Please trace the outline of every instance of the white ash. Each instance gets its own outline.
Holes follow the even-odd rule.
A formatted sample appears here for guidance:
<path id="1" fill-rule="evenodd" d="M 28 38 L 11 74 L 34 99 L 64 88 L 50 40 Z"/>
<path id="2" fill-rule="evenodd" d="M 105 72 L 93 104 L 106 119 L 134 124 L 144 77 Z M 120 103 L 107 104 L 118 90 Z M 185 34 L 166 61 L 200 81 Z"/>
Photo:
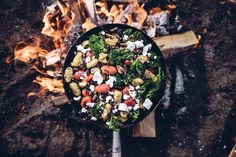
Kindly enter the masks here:
<path id="1" fill-rule="evenodd" d="M 182 115 L 187 112 L 187 107 L 185 106 L 183 107 L 176 112 L 177 117 L 178 116 Z"/>
<path id="2" fill-rule="evenodd" d="M 151 37 L 151 38 L 156 36 L 156 31 L 157 27 L 155 26 L 153 27 L 148 27 L 150 28 L 146 27 L 146 32 L 149 37 Z"/>
<path id="3" fill-rule="evenodd" d="M 169 105 L 170 107 L 170 103 L 171 89 L 171 79 L 172 79 L 168 66 L 166 70 L 167 71 L 166 74 L 167 78 L 166 83 L 166 87 L 164 93 L 164 95 L 162 99 L 162 102 L 164 106 L 164 109 L 168 109 Z"/>
<path id="4" fill-rule="evenodd" d="M 184 91 L 184 80 L 183 75 L 180 69 L 178 68 L 176 68 L 176 80 L 174 93 L 177 94 L 182 94 Z"/>

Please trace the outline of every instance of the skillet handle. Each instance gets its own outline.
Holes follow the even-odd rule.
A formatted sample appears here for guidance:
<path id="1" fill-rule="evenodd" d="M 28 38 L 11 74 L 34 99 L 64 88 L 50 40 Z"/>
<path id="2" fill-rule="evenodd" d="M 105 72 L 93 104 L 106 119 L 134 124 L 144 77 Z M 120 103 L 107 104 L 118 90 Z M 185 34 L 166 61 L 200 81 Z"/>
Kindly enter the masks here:
<path id="1" fill-rule="evenodd" d="M 120 134 L 120 130 L 119 129 L 114 131 L 113 132 L 112 150 L 112 157 L 121 157 L 121 149 Z"/>

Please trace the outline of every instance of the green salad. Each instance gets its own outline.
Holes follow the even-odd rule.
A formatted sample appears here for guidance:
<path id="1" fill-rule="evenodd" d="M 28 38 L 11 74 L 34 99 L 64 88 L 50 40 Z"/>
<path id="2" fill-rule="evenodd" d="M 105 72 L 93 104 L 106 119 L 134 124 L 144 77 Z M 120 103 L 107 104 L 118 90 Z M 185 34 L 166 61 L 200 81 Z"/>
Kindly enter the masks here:
<path id="1" fill-rule="evenodd" d="M 99 121 L 104 123 L 111 129 L 117 129 L 125 124 L 137 121 L 140 117 L 151 109 L 153 105 L 153 100 L 160 90 L 160 85 L 164 77 L 164 72 L 160 65 L 162 59 L 156 53 L 152 51 L 152 44 L 147 42 L 142 33 L 128 29 L 122 32 L 118 29 L 110 31 L 102 31 L 90 36 L 89 39 L 76 46 L 77 50 L 71 64 L 64 70 L 64 80 L 69 86 L 74 96 L 74 101 L 82 107 L 80 113 L 87 119 L 94 121 Z"/>

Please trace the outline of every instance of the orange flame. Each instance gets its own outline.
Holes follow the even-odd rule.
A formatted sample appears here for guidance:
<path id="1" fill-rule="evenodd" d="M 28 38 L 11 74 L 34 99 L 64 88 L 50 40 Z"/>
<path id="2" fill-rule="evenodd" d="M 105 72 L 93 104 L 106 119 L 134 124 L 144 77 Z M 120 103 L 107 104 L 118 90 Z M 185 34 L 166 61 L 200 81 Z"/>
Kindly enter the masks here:
<path id="1" fill-rule="evenodd" d="M 84 2 L 87 0 L 78 0 L 71 3 L 67 3 L 67 1 L 59 1 L 48 7 L 48 10 L 45 14 L 43 20 L 44 26 L 42 29 L 41 33 L 50 37 L 54 44 L 55 49 L 51 50 L 47 50 L 41 47 L 42 42 L 39 38 L 35 38 L 32 43 L 22 42 L 18 43 L 14 50 L 14 58 L 10 57 L 7 58 L 6 62 L 10 63 L 12 59 L 19 60 L 26 63 L 32 63 L 32 68 L 44 76 L 38 76 L 33 82 L 40 85 L 40 90 L 36 93 L 29 93 L 27 96 L 42 95 L 48 92 L 63 93 L 64 91 L 62 80 L 58 79 L 54 79 L 56 75 L 61 73 L 61 62 L 65 55 L 67 48 L 65 41 L 68 35 L 72 28 L 76 23 L 80 23 L 85 20 L 85 21 L 82 25 L 83 29 L 87 31 L 91 29 L 97 25 L 94 22 L 90 17 L 86 17 L 88 12 L 85 11 L 85 9 L 90 9 L 84 6 Z M 144 5 L 140 5 L 137 1 L 133 0 L 128 3 L 120 4 L 114 4 L 109 10 L 106 2 L 97 2 L 96 5 L 97 9 L 96 12 L 101 18 L 113 23 L 122 23 L 134 26 L 140 28 L 143 26 L 148 15 L 144 8 Z M 163 11 L 159 7 L 155 7 L 149 11 L 150 15 L 158 13 Z M 168 8 L 169 10 L 173 10 L 177 7 L 173 5 L 169 5 Z"/>
<path id="2" fill-rule="evenodd" d="M 60 93 L 64 93 L 64 90 L 62 80 L 53 79 L 46 77 L 38 76 L 33 82 L 38 84 L 40 85 L 40 89 L 39 92 L 35 93 L 32 92 L 27 95 L 30 96 L 35 96 L 35 95 L 39 96 L 43 95 L 48 92 Z"/>

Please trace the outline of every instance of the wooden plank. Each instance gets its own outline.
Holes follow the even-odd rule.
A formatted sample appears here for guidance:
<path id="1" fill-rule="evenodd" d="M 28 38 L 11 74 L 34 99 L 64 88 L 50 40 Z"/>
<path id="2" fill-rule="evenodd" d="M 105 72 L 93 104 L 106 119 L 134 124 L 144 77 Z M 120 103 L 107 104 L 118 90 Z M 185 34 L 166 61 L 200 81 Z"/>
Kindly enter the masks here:
<path id="1" fill-rule="evenodd" d="M 228 156 L 229 157 L 236 157 L 236 143 Z"/>
<path id="2" fill-rule="evenodd" d="M 159 47 L 163 54 L 165 58 L 176 53 L 182 52 L 195 47 L 199 44 L 199 40 L 198 39 L 193 31 L 187 31 L 187 32 L 179 34 L 169 35 L 156 38 L 153 38 L 156 43 Z"/>
<path id="3" fill-rule="evenodd" d="M 149 115 L 137 125 L 134 127 L 132 136 L 135 137 L 156 137 L 156 129 L 155 116 L 155 112 L 151 112 L 153 113 L 149 113 L 151 114 Z"/>

